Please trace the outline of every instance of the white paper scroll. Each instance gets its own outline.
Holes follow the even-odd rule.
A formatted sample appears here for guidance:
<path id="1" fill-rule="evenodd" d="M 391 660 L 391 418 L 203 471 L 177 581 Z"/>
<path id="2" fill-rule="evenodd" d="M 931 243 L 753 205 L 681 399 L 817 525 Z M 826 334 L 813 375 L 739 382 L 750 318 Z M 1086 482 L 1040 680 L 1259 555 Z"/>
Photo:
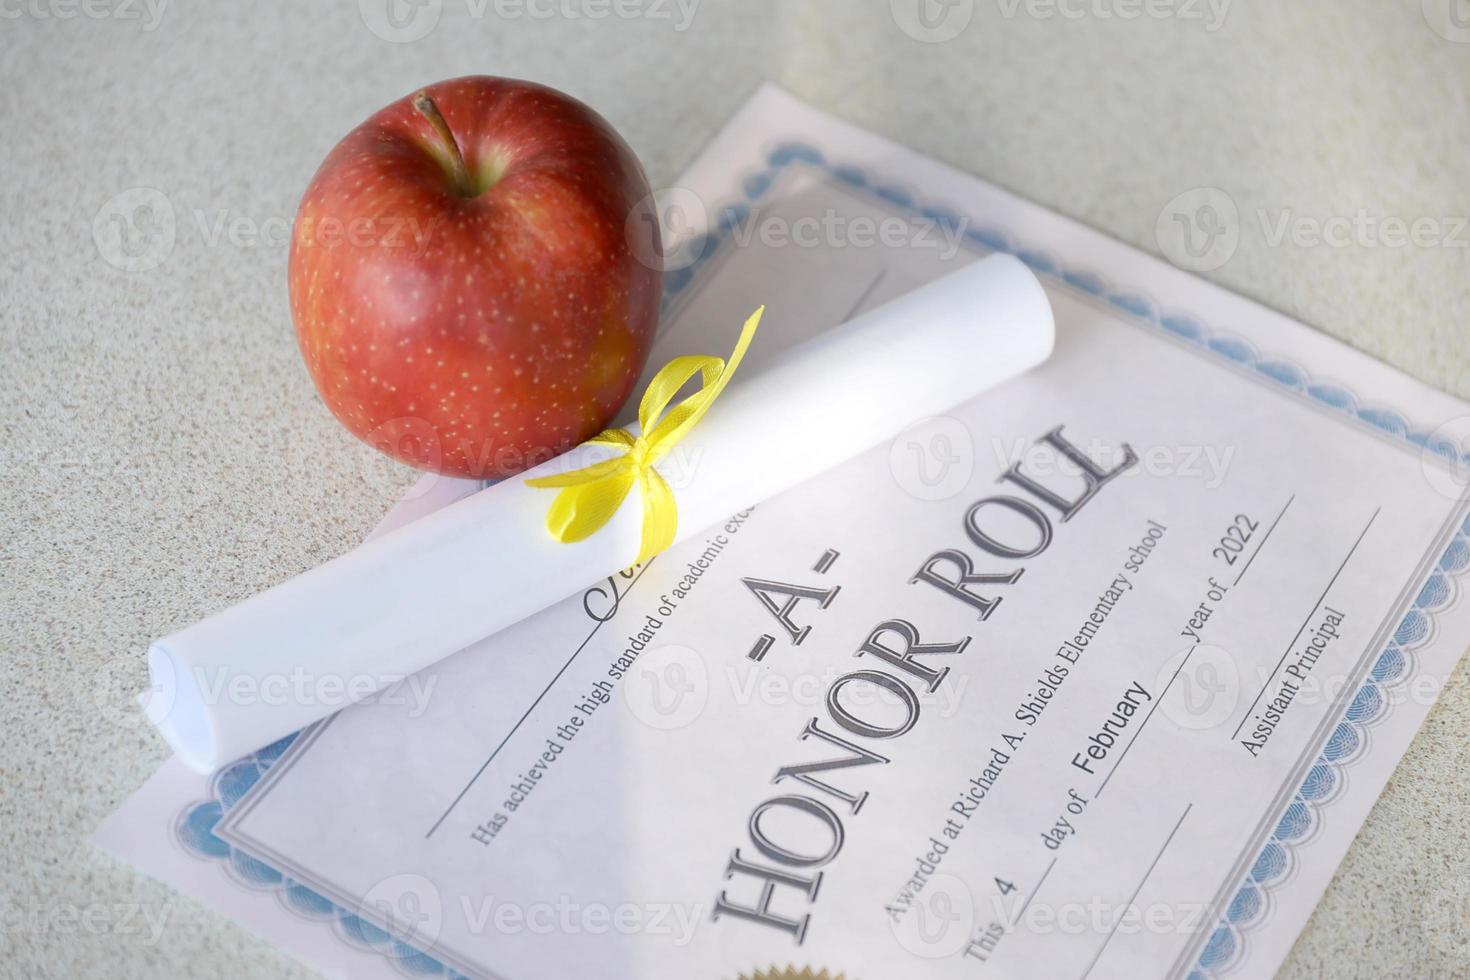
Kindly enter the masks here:
<path id="1" fill-rule="evenodd" d="M 559 544 L 544 528 L 554 491 L 529 488 L 524 479 L 579 468 L 609 451 L 586 446 L 504 481 L 153 644 L 148 654 L 153 693 L 147 702 L 152 721 L 187 765 L 207 773 L 474 643 L 631 564 L 639 550 L 641 506 L 630 498 L 605 528 L 579 544 Z M 1007 256 L 989 257 L 793 348 L 764 370 L 735 377 L 701 423 L 658 466 L 678 501 L 678 542 L 892 438 L 917 421 L 939 414 L 1043 362 L 1053 348 L 1052 312 L 1040 283 L 1020 261 Z M 781 310 L 769 309 L 766 323 L 780 320 Z M 318 696 L 300 696 L 304 684 Z M 730 310 L 740 320 L 751 310 Z"/>

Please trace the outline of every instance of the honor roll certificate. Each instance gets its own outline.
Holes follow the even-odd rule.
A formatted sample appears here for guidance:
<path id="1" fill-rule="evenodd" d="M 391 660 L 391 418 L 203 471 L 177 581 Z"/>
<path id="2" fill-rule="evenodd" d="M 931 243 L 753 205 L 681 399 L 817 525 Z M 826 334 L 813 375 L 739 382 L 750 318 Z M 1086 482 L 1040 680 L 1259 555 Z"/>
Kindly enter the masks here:
<path id="1" fill-rule="evenodd" d="M 320 912 L 379 962 L 411 974 L 480 977 L 731 977 L 789 965 L 871 978 L 1268 976 L 1276 969 L 1470 636 L 1460 576 L 1470 557 L 1460 460 L 1435 430 L 1466 408 L 1302 327 L 1038 208 L 766 90 L 737 116 L 671 194 L 690 234 L 671 243 L 665 332 L 654 358 L 727 347 L 743 310 L 768 305 L 760 358 L 996 250 L 1020 256 L 1043 280 L 1056 313 L 1056 353 L 1040 368 L 599 584 L 425 672 L 410 696 L 355 707 L 219 774 L 211 784 L 209 845 L 281 898 L 282 916 Z M 925 379 L 898 375 L 844 397 L 879 401 Z"/>

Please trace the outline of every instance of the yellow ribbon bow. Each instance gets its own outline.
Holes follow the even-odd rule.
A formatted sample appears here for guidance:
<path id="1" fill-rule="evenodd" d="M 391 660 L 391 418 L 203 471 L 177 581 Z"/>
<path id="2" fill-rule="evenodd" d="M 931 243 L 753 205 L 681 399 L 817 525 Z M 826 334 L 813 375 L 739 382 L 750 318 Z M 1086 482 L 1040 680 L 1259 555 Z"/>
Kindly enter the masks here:
<path id="1" fill-rule="evenodd" d="M 640 434 L 636 437 L 622 429 L 609 429 L 588 440 L 588 444 L 625 450 L 623 454 L 568 473 L 526 480 L 529 487 L 561 489 L 548 511 L 547 530 L 561 543 L 579 542 L 592 535 L 611 519 L 636 483 L 639 489 L 644 512 L 639 563 L 672 545 L 677 527 L 677 507 L 672 490 L 653 466 L 701 420 L 739 366 L 764 312 L 764 305 L 747 319 L 729 361 L 712 355 L 688 355 L 675 358 L 655 374 L 642 397 L 638 413 Z M 676 394 L 697 373 L 703 386 L 664 414 Z"/>

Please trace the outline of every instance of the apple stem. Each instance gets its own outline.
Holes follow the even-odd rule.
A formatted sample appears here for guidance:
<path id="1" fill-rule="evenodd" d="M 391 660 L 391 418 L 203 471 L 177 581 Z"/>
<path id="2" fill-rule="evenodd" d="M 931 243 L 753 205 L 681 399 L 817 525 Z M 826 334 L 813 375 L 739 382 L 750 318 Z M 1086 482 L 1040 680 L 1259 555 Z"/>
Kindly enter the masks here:
<path id="1" fill-rule="evenodd" d="M 447 149 L 451 174 L 457 193 L 464 197 L 475 196 L 467 167 L 459 146 L 450 128 L 432 98 L 425 92 L 421 91 L 414 96 L 412 102 L 413 106 L 431 125 Z"/>

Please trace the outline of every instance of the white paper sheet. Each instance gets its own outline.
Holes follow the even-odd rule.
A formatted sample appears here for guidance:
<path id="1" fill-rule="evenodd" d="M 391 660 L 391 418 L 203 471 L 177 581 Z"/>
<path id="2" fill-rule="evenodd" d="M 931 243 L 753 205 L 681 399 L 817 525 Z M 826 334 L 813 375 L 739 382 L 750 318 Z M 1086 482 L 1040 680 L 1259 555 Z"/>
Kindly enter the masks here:
<path id="1" fill-rule="evenodd" d="M 340 691 L 354 703 L 624 568 L 637 558 L 643 511 L 635 492 L 600 531 L 578 543 L 558 543 L 544 528 L 553 493 L 529 486 L 528 480 L 569 472 L 608 458 L 606 448 L 584 446 L 462 500 L 151 645 L 148 661 L 154 694 L 146 703 L 150 719 L 186 763 L 206 773 L 334 713 L 343 703 L 323 694 Z M 1023 262 L 998 254 L 896 298 L 878 309 L 791 346 L 781 309 L 771 310 L 762 345 L 765 361 L 737 374 L 713 410 L 656 465 L 677 499 L 677 542 L 695 537 L 736 509 L 760 502 L 1040 363 L 1052 351 L 1053 321 L 1044 291 Z"/>
<path id="2" fill-rule="evenodd" d="M 184 847 L 333 924 L 314 963 L 338 963 L 334 933 L 406 972 L 450 976 L 730 976 L 786 961 L 867 976 L 1269 976 L 1278 965 L 1470 634 L 1459 575 L 1469 560 L 1462 482 L 1422 445 L 1466 407 L 1237 297 L 766 90 L 720 136 L 683 182 L 707 201 L 739 203 L 753 222 L 803 215 L 902 217 L 963 229 L 964 246 L 947 258 L 916 248 L 773 248 L 728 241 L 673 289 L 668 338 L 693 330 L 754 280 L 829 310 L 862 309 L 995 247 L 1021 255 L 1042 274 L 1058 316 L 1058 353 L 1044 368 L 732 520 L 721 541 L 695 542 L 545 612 L 425 672 L 422 698 L 360 707 L 216 776 L 207 800 L 176 802 Z M 1068 521 L 1039 485 L 1070 501 L 1089 484 L 1045 436 L 1056 428 L 1110 478 Z M 160 868 L 157 851 L 126 842 L 131 816 L 167 794 L 160 783 L 104 829 L 106 845 L 148 868 Z M 917 658 L 943 678 L 893 662 L 865 640 L 900 645 L 900 620 L 943 647 Z M 754 907 L 763 879 L 729 866 L 734 851 L 779 871 L 764 916 L 713 915 L 718 902 Z M 972 585 L 994 608 L 939 590 L 919 572 L 960 570 L 963 554 L 992 579 Z M 869 764 L 811 773 L 825 788 L 781 768 L 849 756 Z M 1256 728 L 1295 670 L 1300 686 L 1262 739 Z M 799 586 L 789 626 L 775 620 L 784 596 L 771 582 Z M 869 669 L 891 679 L 878 688 L 840 678 Z M 1036 509 L 986 503 L 968 528 L 972 506 L 1010 495 Z M 1017 462 L 1036 485 L 997 479 Z M 826 262 L 821 290 L 803 274 Z M 835 683 L 847 723 L 827 700 Z"/>

